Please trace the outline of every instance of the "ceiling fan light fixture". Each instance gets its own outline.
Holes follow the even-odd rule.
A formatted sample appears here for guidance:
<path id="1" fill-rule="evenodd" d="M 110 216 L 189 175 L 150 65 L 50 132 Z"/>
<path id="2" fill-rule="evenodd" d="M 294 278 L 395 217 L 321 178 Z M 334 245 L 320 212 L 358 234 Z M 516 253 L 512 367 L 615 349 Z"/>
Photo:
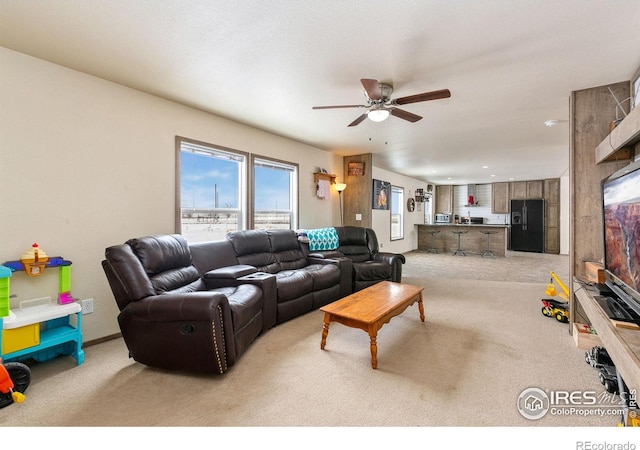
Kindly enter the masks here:
<path id="1" fill-rule="evenodd" d="M 385 120 L 389 117 L 390 113 L 389 110 L 382 108 L 374 108 L 367 113 L 367 117 L 371 120 L 375 122 L 381 122 Z"/>

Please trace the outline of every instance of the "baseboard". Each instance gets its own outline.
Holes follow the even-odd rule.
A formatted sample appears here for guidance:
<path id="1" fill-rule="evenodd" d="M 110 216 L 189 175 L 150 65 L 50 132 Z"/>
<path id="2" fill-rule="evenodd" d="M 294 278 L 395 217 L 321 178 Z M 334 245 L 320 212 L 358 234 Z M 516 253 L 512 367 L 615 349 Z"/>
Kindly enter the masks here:
<path id="1" fill-rule="evenodd" d="M 112 340 L 117 339 L 122 337 L 122 333 L 118 333 L 89 341 L 83 343 L 82 347 L 85 348 Z"/>

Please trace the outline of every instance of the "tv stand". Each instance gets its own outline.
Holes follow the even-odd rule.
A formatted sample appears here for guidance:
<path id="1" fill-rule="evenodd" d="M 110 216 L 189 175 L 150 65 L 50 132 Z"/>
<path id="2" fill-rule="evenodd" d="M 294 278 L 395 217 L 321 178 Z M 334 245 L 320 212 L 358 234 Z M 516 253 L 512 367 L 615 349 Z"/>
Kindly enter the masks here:
<path id="1" fill-rule="evenodd" d="M 602 345 L 607 351 L 614 363 L 618 372 L 632 393 L 635 389 L 636 395 L 640 395 L 640 330 L 616 327 L 605 312 L 596 301 L 595 297 L 600 295 L 599 290 L 586 283 L 574 281 L 573 287 L 575 297 L 582 307 L 591 325 L 599 335 Z"/>

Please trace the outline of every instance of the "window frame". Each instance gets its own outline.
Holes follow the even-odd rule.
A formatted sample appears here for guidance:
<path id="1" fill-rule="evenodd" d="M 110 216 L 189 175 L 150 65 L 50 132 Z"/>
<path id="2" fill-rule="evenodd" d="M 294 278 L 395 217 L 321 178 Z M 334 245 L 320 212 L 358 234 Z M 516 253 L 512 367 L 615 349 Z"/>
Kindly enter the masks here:
<path id="1" fill-rule="evenodd" d="M 405 191 L 404 187 L 398 186 L 391 184 L 390 193 L 390 241 L 395 241 L 404 239 L 404 205 Z M 394 236 L 393 232 L 394 208 L 398 202 L 397 208 L 399 219 L 399 236 Z M 398 191 L 400 195 L 400 199 L 396 201 L 398 195 Z"/>
<path id="2" fill-rule="evenodd" d="M 293 173 L 291 178 L 292 184 L 289 194 L 290 200 L 290 215 L 291 213 L 290 229 L 294 230 L 298 228 L 299 218 L 299 164 L 283 160 L 251 153 L 250 155 L 249 184 L 248 192 L 249 196 L 248 221 L 247 226 L 251 229 L 255 229 L 255 175 L 256 161 L 264 161 L 265 165 L 284 166 L 285 170 L 292 168 Z"/>
<path id="3" fill-rule="evenodd" d="M 176 182 L 175 189 L 175 232 L 179 234 L 183 234 L 182 225 L 182 208 L 181 204 L 182 196 L 182 159 L 183 143 L 189 145 L 196 147 L 202 147 L 203 152 L 210 151 L 214 153 L 218 152 L 242 159 L 239 175 L 238 186 L 239 190 L 238 199 L 238 229 L 246 229 L 248 222 L 248 184 L 250 154 L 234 149 L 210 143 L 187 138 L 180 136 L 176 136 L 175 141 L 175 178 Z"/>

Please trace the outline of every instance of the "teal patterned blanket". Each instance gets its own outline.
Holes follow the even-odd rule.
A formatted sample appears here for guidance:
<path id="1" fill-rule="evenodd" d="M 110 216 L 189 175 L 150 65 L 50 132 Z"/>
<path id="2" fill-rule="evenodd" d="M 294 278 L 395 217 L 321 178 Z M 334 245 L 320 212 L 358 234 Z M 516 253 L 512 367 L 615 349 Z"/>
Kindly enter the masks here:
<path id="1" fill-rule="evenodd" d="M 315 251 L 336 250 L 339 245 L 338 233 L 334 227 L 330 227 L 326 228 L 305 230 L 309 243 L 309 251 Z"/>

